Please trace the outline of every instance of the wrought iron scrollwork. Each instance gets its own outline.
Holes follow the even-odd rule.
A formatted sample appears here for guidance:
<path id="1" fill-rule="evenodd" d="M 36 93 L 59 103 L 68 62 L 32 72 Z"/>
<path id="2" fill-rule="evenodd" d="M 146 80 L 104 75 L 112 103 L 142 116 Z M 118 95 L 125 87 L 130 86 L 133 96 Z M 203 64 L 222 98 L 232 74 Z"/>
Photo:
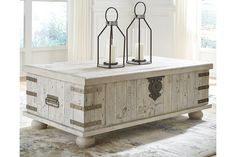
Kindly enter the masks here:
<path id="1" fill-rule="evenodd" d="M 161 93 L 160 92 L 163 86 L 162 84 L 162 80 L 164 76 L 161 76 L 157 77 L 147 78 L 149 82 L 149 84 L 148 88 L 150 93 L 149 96 L 151 98 L 155 101 L 161 96 Z"/>

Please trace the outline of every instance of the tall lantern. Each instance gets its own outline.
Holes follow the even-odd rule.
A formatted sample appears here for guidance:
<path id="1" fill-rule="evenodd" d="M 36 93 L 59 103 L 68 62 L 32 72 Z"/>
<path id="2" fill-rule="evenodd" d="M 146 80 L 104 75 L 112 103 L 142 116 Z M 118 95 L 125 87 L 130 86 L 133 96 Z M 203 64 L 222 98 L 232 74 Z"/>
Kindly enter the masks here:
<path id="1" fill-rule="evenodd" d="M 97 67 L 106 68 L 110 68 L 108 69 L 115 68 L 120 68 L 125 67 L 125 36 L 121 30 L 118 25 L 118 12 L 114 7 L 110 7 L 106 10 L 105 15 L 106 25 L 98 36 L 97 39 Z M 100 38 L 102 34 L 109 36 L 108 38 L 103 41 L 103 44 L 105 43 L 107 45 L 103 45 L 104 51 L 107 57 L 101 57 L 100 51 L 100 47 L 101 41 L 100 43 Z M 107 15 L 109 10 L 114 10 L 116 14 L 116 16 L 115 20 L 108 20 L 108 19 Z M 116 39 L 120 39 L 122 38 L 123 40 L 119 42 L 123 46 L 118 46 L 115 41 L 119 41 Z M 116 58 L 119 52 L 122 52 L 122 57 L 120 58 Z M 121 36 L 121 38 L 116 37 L 118 36 L 115 36 L 120 34 Z M 116 30 L 113 28 L 117 28 L 117 33 L 113 32 Z M 108 31 L 107 30 L 106 32 L 107 28 L 111 28 Z M 117 50 L 120 49 L 119 51 Z"/>
<path id="2" fill-rule="evenodd" d="M 151 64 L 152 62 L 152 30 L 145 18 L 146 10 L 146 6 L 144 2 L 137 2 L 134 8 L 134 13 L 135 15 L 132 21 L 126 30 L 126 62 L 129 64 L 142 65 L 147 64 Z M 138 14 L 137 11 L 137 7 L 143 5 L 144 9 L 144 10 L 143 14 Z M 130 36 L 132 36 L 131 40 L 129 41 Z M 129 52 L 131 51 L 132 53 Z"/>

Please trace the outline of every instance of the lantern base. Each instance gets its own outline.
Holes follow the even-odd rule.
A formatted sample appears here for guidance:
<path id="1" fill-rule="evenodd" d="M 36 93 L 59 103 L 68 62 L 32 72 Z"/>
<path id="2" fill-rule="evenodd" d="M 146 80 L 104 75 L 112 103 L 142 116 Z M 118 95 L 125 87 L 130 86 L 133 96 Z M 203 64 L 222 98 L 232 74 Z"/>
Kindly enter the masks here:
<path id="1" fill-rule="evenodd" d="M 127 61 L 127 64 L 142 65 L 151 64 L 151 62 L 146 60 L 147 59 L 141 60 L 132 59 L 131 61 Z"/>
<path id="2" fill-rule="evenodd" d="M 110 66 L 118 65 L 118 62 L 112 63 L 104 62 L 103 64 L 107 66 L 112 65 Z"/>
<path id="3" fill-rule="evenodd" d="M 111 69 L 120 68 L 124 68 L 125 66 L 126 65 L 115 63 L 117 64 L 113 63 L 112 64 L 106 63 L 106 65 L 104 61 L 104 64 L 101 64 L 97 65 L 97 67 L 102 68 Z"/>
<path id="4" fill-rule="evenodd" d="M 140 60 L 132 59 L 132 62 L 139 62 L 137 63 L 142 62 L 146 62 L 146 59 L 142 60 Z"/>

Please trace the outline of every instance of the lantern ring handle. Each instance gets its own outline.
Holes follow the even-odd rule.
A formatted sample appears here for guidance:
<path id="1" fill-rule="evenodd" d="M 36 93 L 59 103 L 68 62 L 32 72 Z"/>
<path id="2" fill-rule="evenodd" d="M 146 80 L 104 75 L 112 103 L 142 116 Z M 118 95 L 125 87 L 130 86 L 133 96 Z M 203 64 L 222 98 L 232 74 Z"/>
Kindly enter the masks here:
<path id="1" fill-rule="evenodd" d="M 115 10 L 116 14 L 116 19 L 115 20 L 117 23 L 118 17 L 118 13 L 117 9 L 113 7 L 109 7 L 106 11 L 105 14 L 105 18 L 107 22 L 109 22 L 107 16 L 109 10 L 111 9 Z"/>
<path id="2" fill-rule="evenodd" d="M 145 15 L 146 13 L 146 4 L 144 2 L 140 1 L 138 2 L 137 2 L 134 8 L 135 17 L 136 16 L 138 16 L 136 10 L 137 10 L 137 6 L 140 4 L 143 4 L 144 8 L 144 13 L 141 15 Z"/>

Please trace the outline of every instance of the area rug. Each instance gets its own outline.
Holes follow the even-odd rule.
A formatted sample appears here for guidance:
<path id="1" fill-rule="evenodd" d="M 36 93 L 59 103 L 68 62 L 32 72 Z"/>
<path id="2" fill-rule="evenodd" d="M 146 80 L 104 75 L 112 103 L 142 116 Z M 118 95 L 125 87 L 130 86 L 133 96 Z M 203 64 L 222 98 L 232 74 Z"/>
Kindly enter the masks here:
<path id="1" fill-rule="evenodd" d="M 211 104 L 213 104 L 213 108 L 204 111 L 204 117 L 202 121 L 193 120 L 189 120 L 187 115 L 185 115 L 160 121 L 142 125 L 96 136 L 96 146 L 86 149 L 80 149 L 75 143 L 76 136 L 57 129 L 52 127 L 45 130 L 34 130 L 29 127 L 23 128 L 20 131 L 20 156 L 23 157 L 99 157 L 103 156 L 120 157 L 204 157 L 211 156 L 216 154 L 216 139 L 215 96 L 211 94 L 210 99 Z M 21 104 L 25 101 L 22 97 Z M 21 95 L 23 98 L 24 94 Z"/>

